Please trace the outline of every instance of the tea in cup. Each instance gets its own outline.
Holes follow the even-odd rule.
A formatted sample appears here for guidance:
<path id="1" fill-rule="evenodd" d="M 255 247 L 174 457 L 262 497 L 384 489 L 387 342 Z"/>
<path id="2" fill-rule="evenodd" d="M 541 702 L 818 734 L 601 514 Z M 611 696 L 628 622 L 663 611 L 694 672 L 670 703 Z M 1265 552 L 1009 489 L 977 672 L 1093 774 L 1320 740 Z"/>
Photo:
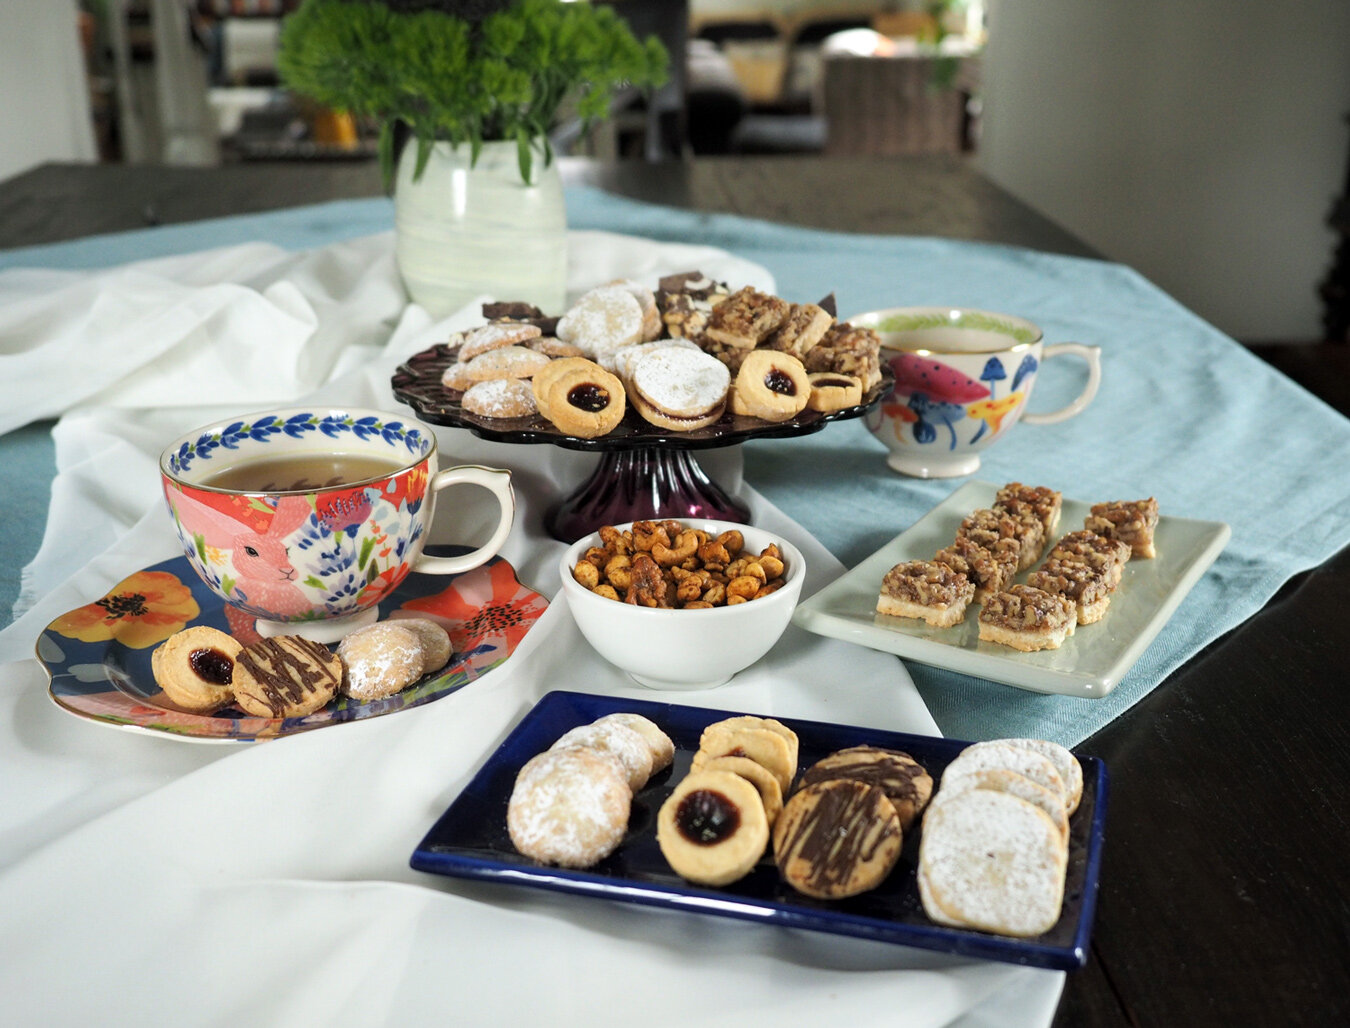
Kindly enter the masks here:
<path id="1" fill-rule="evenodd" d="M 1023 318 L 968 308 L 912 307 L 881 310 L 848 319 L 853 325 L 875 329 L 881 339 L 881 362 L 894 374 L 894 384 L 867 418 L 868 428 L 889 448 L 888 465 L 895 471 L 924 479 L 969 475 L 979 468 L 982 453 L 1020 421 L 1038 426 L 1063 421 L 1081 412 L 1093 400 L 1101 381 L 1100 347 L 1073 343 L 1044 344 L 1042 330 Z M 1088 380 L 1082 392 L 1069 404 L 1052 412 L 1030 413 L 1026 408 L 1043 361 L 1062 355 L 1078 356 L 1088 363 Z"/>
<path id="2" fill-rule="evenodd" d="M 499 551 L 513 526 L 514 502 L 509 471 L 473 466 L 439 469 L 435 432 L 414 418 L 374 410 L 295 408 L 258 413 L 205 426 L 183 436 L 165 449 L 159 461 L 163 490 L 183 550 L 196 572 L 226 603 L 256 617 L 260 635 L 292 634 L 331 643 L 355 628 L 378 619 L 378 604 L 410 573 L 457 574 L 482 565 Z M 440 490 L 455 484 L 473 484 L 492 491 L 501 515 L 488 541 L 470 553 L 440 558 L 422 553 Z"/>

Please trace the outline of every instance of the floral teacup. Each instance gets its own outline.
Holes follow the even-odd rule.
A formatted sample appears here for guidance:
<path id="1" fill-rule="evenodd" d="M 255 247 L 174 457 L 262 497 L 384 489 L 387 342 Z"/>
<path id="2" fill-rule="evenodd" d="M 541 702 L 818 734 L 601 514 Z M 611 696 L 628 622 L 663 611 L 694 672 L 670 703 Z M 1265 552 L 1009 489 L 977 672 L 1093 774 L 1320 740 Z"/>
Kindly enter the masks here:
<path id="1" fill-rule="evenodd" d="M 430 428 L 412 418 L 373 410 L 296 408 L 258 413 L 201 427 L 167 446 L 159 461 L 164 494 L 185 554 L 201 578 L 229 604 L 255 616 L 260 635 L 294 634 L 327 643 L 378 617 L 377 605 L 412 571 L 454 575 L 484 564 L 503 546 L 512 526 L 515 505 L 508 471 L 472 466 L 438 470 L 436 437 Z M 438 490 L 462 482 L 490 489 L 500 505 L 500 519 L 488 542 L 472 552 L 451 558 L 422 554 Z"/>
<path id="2" fill-rule="evenodd" d="M 980 453 L 1008 433 L 1018 421 L 1041 425 L 1065 420 L 1081 412 L 1093 400 L 1100 383 L 1100 347 L 1072 343 L 1044 344 L 1042 331 L 1029 321 L 1013 316 L 972 309 L 933 307 L 891 308 L 850 318 L 852 324 L 877 330 L 882 342 L 881 359 L 894 373 L 894 386 L 867 417 L 868 428 L 889 448 L 888 465 L 899 473 L 926 478 L 970 475 L 980 466 Z M 1025 410 L 1040 367 L 1045 360 L 1065 354 L 1082 357 L 1088 364 L 1089 378 L 1080 396 L 1064 407 L 1053 412 L 1031 413 Z"/>

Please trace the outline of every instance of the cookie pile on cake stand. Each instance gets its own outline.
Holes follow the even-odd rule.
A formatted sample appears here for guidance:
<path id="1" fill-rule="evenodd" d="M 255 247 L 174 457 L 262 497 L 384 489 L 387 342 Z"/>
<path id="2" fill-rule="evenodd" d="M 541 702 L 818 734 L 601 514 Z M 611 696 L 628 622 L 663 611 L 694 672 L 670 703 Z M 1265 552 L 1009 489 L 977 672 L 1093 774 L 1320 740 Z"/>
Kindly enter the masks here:
<path id="1" fill-rule="evenodd" d="M 605 436 L 587 439 L 564 434 L 540 414 L 518 419 L 489 418 L 464 410 L 457 396 L 442 386 L 442 374 L 456 358 L 454 348 L 440 343 L 415 355 L 397 369 L 391 383 L 395 397 L 412 408 L 426 422 L 467 429 L 484 440 L 516 444 L 550 444 L 569 449 L 601 453 L 601 459 L 590 476 L 548 511 L 545 526 L 554 538 L 569 543 L 608 524 L 620 524 L 643 519 L 707 519 L 749 523 L 749 508 L 717 484 L 699 464 L 695 451 L 732 446 L 752 439 L 795 437 L 818 432 L 832 422 L 861 417 L 876 406 L 892 384 L 887 370 L 882 382 L 866 392 L 858 405 L 827 413 L 806 409 L 788 421 L 772 422 L 728 412 L 712 425 L 689 432 L 675 432 L 650 424 L 630 408 L 618 426 Z"/>

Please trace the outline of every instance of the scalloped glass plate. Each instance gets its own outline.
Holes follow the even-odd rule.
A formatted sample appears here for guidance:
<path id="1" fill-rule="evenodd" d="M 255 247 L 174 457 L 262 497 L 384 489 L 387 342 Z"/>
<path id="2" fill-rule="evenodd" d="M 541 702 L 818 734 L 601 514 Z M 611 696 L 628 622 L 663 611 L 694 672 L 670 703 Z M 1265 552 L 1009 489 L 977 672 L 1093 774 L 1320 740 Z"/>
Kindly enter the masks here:
<path id="1" fill-rule="evenodd" d="M 1051 930 L 1036 938 L 1013 938 L 942 926 L 927 918 L 919 898 L 916 879 L 920 829 L 908 833 L 898 864 L 879 888 L 842 901 L 823 901 L 801 895 L 781 881 L 769 853 L 745 877 L 721 889 L 687 883 L 671 870 L 655 839 L 656 814 L 677 783 L 688 773 L 703 727 L 734 712 L 557 690 L 546 694 L 523 718 L 415 848 L 410 866 L 434 874 L 558 891 L 589 898 L 625 902 L 906 945 L 955 955 L 1047 968 L 1074 969 L 1086 962 L 1098 888 L 1107 795 L 1106 765 L 1095 757 L 1079 756 L 1085 774 L 1082 799 L 1070 822 L 1069 853 L 1061 918 Z M 674 763 L 636 794 L 626 835 L 616 851 L 589 870 L 571 870 L 541 865 L 515 851 L 506 829 L 506 811 L 516 776 L 523 763 L 552 745 L 566 730 L 619 710 L 642 714 L 658 724 L 676 744 Z M 946 739 L 784 718 L 799 737 L 799 765 L 804 768 L 834 750 L 865 744 L 902 750 L 915 758 L 936 779 L 967 743 Z"/>
<path id="2" fill-rule="evenodd" d="M 1105 616 L 1097 623 L 1081 626 L 1057 649 L 1026 653 L 979 640 L 977 618 L 970 612 L 963 623 L 942 630 L 917 620 L 877 614 L 875 607 L 883 576 L 897 562 L 926 559 L 951 542 L 962 519 L 971 511 L 992 504 L 998 486 L 973 480 L 963 485 L 906 531 L 801 604 L 794 613 L 794 622 L 810 631 L 892 653 L 900 657 L 1037 692 L 1092 698 L 1107 696 L 1132 667 L 1227 543 L 1232 531 L 1227 524 L 1161 515 L 1155 531 L 1157 558 L 1130 560 Z M 1058 536 L 1082 526 L 1091 504 L 1064 497 Z"/>
<path id="3" fill-rule="evenodd" d="M 130 575 L 102 598 L 57 618 L 43 632 L 36 643 L 37 657 L 49 674 L 49 696 L 66 711 L 102 724 L 196 742 L 244 742 L 283 737 L 336 724 L 379 716 L 428 703 L 456 691 L 505 661 L 547 606 L 547 599 L 519 583 L 512 565 L 500 558 L 457 576 L 410 574 L 379 607 L 382 620 L 399 611 L 439 621 L 450 634 L 454 652 L 448 665 L 391 697 L 361 703 L 340 697 L 323 709 L 305 717 L 277 719 L 254 717 L 231 707 L 208 716 L 178 710 L 157 687 L 151 668 L 151 653 L 163 639 L 189 625 L 210 625 L 248 643 L 258 639 L 251 619 L 229 607 L 199 579 L 185 558 L 178 557 Z M 429 553 L 453 554 L 468 551 L 459 547 L 427 547 Z"/>
<path id="4" fill-rule="evenodd" d="M 541 415 L 514 419 L 488 418 L 462 410 L 458 395 L 441 385 L 442 372 L 455 360 L 455 350 L 442 343 L 413 356 L 398 368 L 391 381 L 395 397 L 412 407 L 421 418 L 432 423 L 466 428 L 482 438 L 499 442 L 530 444 L 550 443 L 564 448 L 589 451 L 609 451 L 656 447 L 695 450 L 728 446 L 756 438 L 792 437 L 817 432 L 832 422 L 860 417 L 877 404 L 893 381 L 887 368 L 882 382 L 868 391 L 858 405 L 827 413 L 807 409 L 791 420 L 776 423 L 728 412 L 715 424 L 690 432 L 672 432 L 647 423 L 630 406 L 619 426 L 603 437 L 585 439 L 563 433 Z"/>

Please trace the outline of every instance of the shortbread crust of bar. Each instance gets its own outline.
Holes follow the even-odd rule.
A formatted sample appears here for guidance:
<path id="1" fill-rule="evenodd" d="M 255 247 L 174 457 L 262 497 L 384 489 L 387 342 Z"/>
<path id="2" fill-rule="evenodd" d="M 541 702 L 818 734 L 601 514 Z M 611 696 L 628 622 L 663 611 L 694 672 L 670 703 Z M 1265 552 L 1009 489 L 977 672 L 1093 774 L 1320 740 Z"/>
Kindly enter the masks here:
<path id="1" fill-rule="evenodd" d="M 996 541 L 991 550 L 968 538 L 958 536 L 951 545 L 937 552 L 933 559 L 970 579 L 974 585 L 973 603 L 982 603 L 988 596 L 1001 591 L 1011 584 L 1017 573 L 1021 549 L 1017 539 L 1003 539 Z"/>
<path id="2" fill-rule="evenodd" d="M 1104 616 L 1111 601 L 1106 569 L 1094 569 L 1090 564 L 1075 558 L 1048 558 L 1045 563 L 1028 577 L 1027 584 L 1047 592 L 1065 596 L 1075 603 L 1078 625 L 1093 624 Z"/>
<path id="3" fill-rule="evenodd" d="M 879 613 L 895 616 L 920 619 L 935 627 L 949 627 L 963 621 L 966 609 L 974 594 L 975 586 L 968 578 L 945 565 L 928 561 L 910 561 L 896 564 L 884 576 L 876 608 Z"/>
<path id="4" fill-rule="evenodd" d="M 704 332 L 707 338 L 723 344 L 745 348 L 754 348 L 780 326 L 789 313 L 789 304 L 781 298 L 757 291 L 746 285 L 713 309 Z"/>
<path id="5" fill-rule="evenodd" d="M 1026 652 L 1058 648 L 1068 636 L 1073 634 L 1077 621 L 1076 606 L 1071 599 L 1025 585 L 1014 585 L 986 600 L 979 615 L 979 639 Z"/>
<path id="6" fill-rule="evenodd" d="M 1131 501 L 1114 501 L 1093 505 L 1085 522 L 1085 529 L 1128 543 L 1134 556 L 1147 559 L 1155 557 L 1154 533 L 1159 517 L 1157 500 L 1151 497 L 1143 500 Z"/>
<path id="7" fill-rule="evenodd" d="M 1103 536 L 1087 530 L 1079 530 L 1067 534 L 1059 540 L 1047 555 L 1047 559 L 1075 559 L 1083 562 L 1106 575 L 1108 591 L 1114 591 L 1121 579 L 1125 565 L 1132 555 L 1129 544 Z"/>
<path id="8" fill-rule="evenodd" d="M 1046 537 L 1043 525 L 1035 515 L 1027 512 L 1016 514 L 1007 511 L 990 508 L 982 508 L 971 512 L 962 522 L 956 536 L 969 538 L 990 550 L 999 539 L 1015 539 L 1020 545 L 1018 571 L 1023 570 L 1034 564 L 1040 557 L 1045 547 Z"/>
<path id="9" fill-rule="evenodd" d="M 1010 482 L 997 492 L 993 507 L 1015 514 L 1024 511 L 1031 513 L 1041 522 L 1047 539 L 1056 531 L 1062 508 L 1062 493 L 1043 486 L 1028 486 L 1018 482 Z"/>

